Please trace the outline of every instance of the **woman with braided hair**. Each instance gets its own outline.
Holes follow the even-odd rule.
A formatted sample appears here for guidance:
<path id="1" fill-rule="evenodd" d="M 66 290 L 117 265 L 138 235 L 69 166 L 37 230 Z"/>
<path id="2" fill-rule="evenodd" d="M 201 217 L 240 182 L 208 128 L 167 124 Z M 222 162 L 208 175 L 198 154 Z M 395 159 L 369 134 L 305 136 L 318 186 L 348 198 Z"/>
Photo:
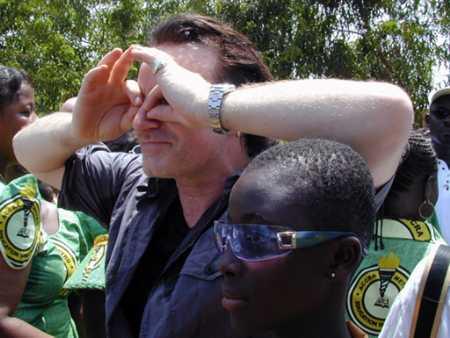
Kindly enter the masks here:
<path id="1" fill-rule="evenodd" d="M 439 231 L 439 226 L 433 215 L 434 209 L 434 205 L 437 199 L 436 171 L 437 173 L 436 155 L 426 129 L 418 129 L 412 131 L 408 141 L 408 145 L 398 169 L 397 170 L 393 184 L 383 206 L 383 211 L 384 217 L 392 219 L 401 218 L 424 221 L 429 219 Z"/>
<path id="2" fill-rule="evenodd" d="M 397 171 L 391 188 L 378 214 L 368 254 L 360 264 L 353 278 L 347 297 L 347 315 L 362 329 L 374 337 L 379 334 L 389 310 L 394 300 L 407 281 L 412 271 L 421 259 L 429 253 L 434 244 L 443 242 L 437 223 L 433 222 L 433 207 L 437 198 L 436 171 L 436 156 L 433 150 L 430 139 L 426 137 L 424 130 L 413 130 L 410 135 L 406 149 Z"/>

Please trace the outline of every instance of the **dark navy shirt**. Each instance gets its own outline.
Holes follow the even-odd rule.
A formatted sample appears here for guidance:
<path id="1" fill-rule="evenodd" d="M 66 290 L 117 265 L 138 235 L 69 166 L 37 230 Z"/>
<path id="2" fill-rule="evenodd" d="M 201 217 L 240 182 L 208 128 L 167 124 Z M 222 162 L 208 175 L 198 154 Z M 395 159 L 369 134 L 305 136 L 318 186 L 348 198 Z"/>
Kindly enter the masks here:
<path id="1" fill-rule="evenodd" d="M 109 229 L 109 241 L 107 255 L 106 284 L 106 326 L 109 337 L 135 337 L 139 330 L 139 337 L 163 338 L 168 337 L 216 338 L 227 337 L 239 337 L 230 329 L 229 316 L 222 307 L 220 287 L 221 274 L 218 270 L 218 262 L 220 255 L 215 245 L 211 226 L 214 220 L 220 218 L 226 210 L 229 191 L 236 178 L 230 178 L 227 182 L 223 195 L 206 211 L 197 224 L 178 239 L 178 243 L 170 250 L 163 262 L 150 254 L 144 259 L 145 254 L 152 245 L 155 234 L 160 226 L 166 226 L 171 217 L 167 217 L 167 212 L 177 199 L 177 193 L 175 181 L 167 179 L 148 178 L 143 172 L 140 155 L 91 150 L 79 151 L 67 161 L 60 197 L 60 204 L 67 208 L 84 211 L 97 219 Z M 145 271 L 145 267 L 148 262 L 153 265 L 152 278 L 148 288 L 136 281 Z M 138 311 L 130 313 L 129 308 L 132 302 L 124 301 L 124 294 L 136 299 L 140 292 L 143 300 Z M 141 324 L 134 320 L 143 309 Z M 136 289 L 128 291 L 131 282 Z"/>
<path id="2" fill-rule="evenodd" d="M 144 312 L 147 299 L 149 293 L 152 288 L 157 282 L 162 272 L 168 261 L 175 251 L 180 245 L 190 230 L 185 221 L 178 195 L 160 218 L 158 222 L 154 225 L 155 231 L 149 244 L 137 267 L 133 277 L 125 293 L 121 303 L 124 309 L 124 314 L 130 324 L 132 330 L 134 335 L 138 336 L 141 325 L 142 316 Z M 182 264 L 177 264 L 173 269 L 179 270 L 178 266 Z M 183 263 L 182 258 L 179 263 Z"/>

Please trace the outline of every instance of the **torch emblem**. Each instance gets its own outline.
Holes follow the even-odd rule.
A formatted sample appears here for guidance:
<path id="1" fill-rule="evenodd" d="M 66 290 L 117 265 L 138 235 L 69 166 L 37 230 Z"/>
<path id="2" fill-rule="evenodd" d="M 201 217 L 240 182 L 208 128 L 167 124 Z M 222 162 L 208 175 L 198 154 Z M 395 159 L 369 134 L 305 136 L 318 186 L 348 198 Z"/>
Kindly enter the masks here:
<path id="1" fill-rule="evenodd" d="M 386 290 L 393 277 L 397 270 L 400 265 L 400 261 L 399 257 L 392 252 L 391 252 L 386 256 L 381 257 L 378 262 L 378 270 L 380 279 L 379 286 L 379 296 L 376 301 L 374 305 L 384 308 L 390 308 L 390 301 L 389 297 L 386 297 Z"/>

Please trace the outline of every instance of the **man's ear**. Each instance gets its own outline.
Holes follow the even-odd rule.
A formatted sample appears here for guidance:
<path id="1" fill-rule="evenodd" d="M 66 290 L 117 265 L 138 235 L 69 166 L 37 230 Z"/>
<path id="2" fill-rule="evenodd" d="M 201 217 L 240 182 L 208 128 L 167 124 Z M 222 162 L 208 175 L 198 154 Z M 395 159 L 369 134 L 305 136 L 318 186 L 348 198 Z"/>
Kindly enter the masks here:
<path id="1" fill-rule="evenodd" d="M 342 280 L 347 278 L 355 271 L 359 264 L 362 258 L 363 249 L 360 240 L 354 236 L 349 236 L 336 241 L 336 245 L 334 253 L 333 258 L 332 266 L 330 267 L 336 275 L 336 278 Z"/>

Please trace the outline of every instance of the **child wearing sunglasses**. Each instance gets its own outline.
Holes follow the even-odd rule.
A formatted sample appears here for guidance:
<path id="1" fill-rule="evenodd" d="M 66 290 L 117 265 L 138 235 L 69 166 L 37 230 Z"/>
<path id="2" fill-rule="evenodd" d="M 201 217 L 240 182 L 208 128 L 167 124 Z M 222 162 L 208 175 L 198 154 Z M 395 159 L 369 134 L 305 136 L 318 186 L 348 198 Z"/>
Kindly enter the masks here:
<path id="1" fill-rule="evenodd" d="M 215 223 L 215 234 L 218 247 L 223 253 L 220 268 L 224 276 L 222 288 L 222 305 L 230 313 L 232 326 L 237 332 L 248 335 L 271 331 L 280 338 L 295 337 L 309 338 L 318 337 L 351 338 L 366 337 L 364 333 L 351 323 L 345 321 L 345 295 L 352 275 L 364 254 L 375 217 L 374 194 L 372 179 L 365 161 L 349 147 L 332 141 L 304 139 L 271 148 L 254 159 L 236 183 L 231 193 L 227 218 Z"/>

